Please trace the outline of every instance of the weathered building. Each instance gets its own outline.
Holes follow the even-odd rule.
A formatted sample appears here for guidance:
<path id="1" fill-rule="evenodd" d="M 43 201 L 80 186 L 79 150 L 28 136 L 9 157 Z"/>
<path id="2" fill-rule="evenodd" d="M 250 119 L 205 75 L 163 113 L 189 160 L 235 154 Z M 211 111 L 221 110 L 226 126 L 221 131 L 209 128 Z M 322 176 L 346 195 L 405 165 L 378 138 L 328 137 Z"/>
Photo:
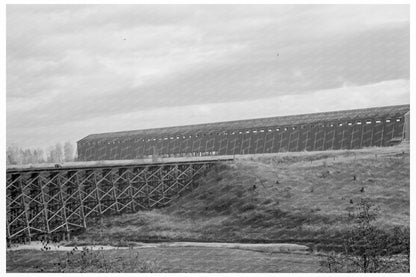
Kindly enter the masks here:
<path id="1" fill-rule="evenodd" d="M 410 105 L 393 106 L 319 113 L 224 122 L 130 131 L 96 134 L 92 134 L 78 141 L 78 158 L 83 161 L 104 160 L 139 159 L 155 156 L 193 156 L 216 155 L 229 155 L 307 151 L 313 151 L 337 149 L 355 149 L 372 146 L 388 146 L 401 140 L 408 136 L 405 126 L 410 126 L 408 122 L 409 116 L 404 115 L 410 111 Z"/>

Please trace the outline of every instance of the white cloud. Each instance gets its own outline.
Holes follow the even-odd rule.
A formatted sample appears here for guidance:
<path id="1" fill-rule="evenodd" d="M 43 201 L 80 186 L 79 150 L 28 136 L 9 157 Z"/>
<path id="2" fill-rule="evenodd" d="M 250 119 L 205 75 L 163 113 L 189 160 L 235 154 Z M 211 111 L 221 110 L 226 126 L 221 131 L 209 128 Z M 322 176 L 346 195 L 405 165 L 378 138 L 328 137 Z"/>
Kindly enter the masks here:
<path id="1" fill-rule="evenodd" d="M 370 87 L 391 82 L 406 82 L 409 78 L 409 14 L 407 5 L 324 5 L 248 5 L 221 6 L 203 5 L 160 6 L 146 5 L 55 5 L 8 5 L 7 11 L 7 141 L 34 146 L 68 138 L 75 140 L 89 133 L 231 119 L 276 115 L 276 106 L 283 101 L 290 104 L 278 109 L 279 113 L 309 111 L 310 107 L 298 109 L 334 89 L 345 88 L 350 97 L 341 102 L 329 95 L 316 104 L 317 109 L 339 109 L 356 105 L 371 105 L 370 96 L 374 94 L 385 96 L 377 100 L 392 103 L 406 98 L 405 88 L 400 94 L 376 91 Z M 366 88 L 369 92 L 356 93 L 351 87 Z M 147 124 L 135 125 L 139 121 Z"/>
<path id="2" fill-rule="evenodd" d="M 76 141 L 89 134 L 117 131 L 173 126 L 245 119 L 268 117 L 340 110 L 405 104 L 409 104 L 409 80 L 393 80 L 370 85 L 347 87 L 317 91 L 306 95 L 287 95 L 270 98 L 236 102 L 199 105 L 191 105 L 182 107 L 158 108 L 154 109 L 100 117 L 60 124 L 54 128 L 33 126 L 25 129 L 9 127 L 6 139 L 24 146 L 38 145 L 44 147 L 56 142 L 69 140 Z M 25 136 L 27 133 L 33 134 L 29 137 Z M 53 138 L 45 141 L 45 137 Z"/>

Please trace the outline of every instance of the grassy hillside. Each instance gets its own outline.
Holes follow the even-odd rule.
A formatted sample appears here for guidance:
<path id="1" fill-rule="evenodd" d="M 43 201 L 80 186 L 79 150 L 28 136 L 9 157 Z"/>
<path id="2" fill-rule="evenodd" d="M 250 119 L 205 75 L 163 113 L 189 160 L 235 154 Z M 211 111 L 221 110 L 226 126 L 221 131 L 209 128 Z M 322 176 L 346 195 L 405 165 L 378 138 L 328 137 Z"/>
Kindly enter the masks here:
<path id="1" fill-rule="evenodd" d="M 397 146 L 385 148 L 369 148 L 360 150 L 348 151 L 285 153 L 239 159 L 233 162 L 220 164 L 208 172 L 206 176 L 199 181 L 199 187 L 187 195 L 178 200 L 171 206 L 160 210 L 146 211 L 126 215 L 106 217 L 101 225 L 97 222 L 90 227 L 77 239 L 88 241 L 116 243 L 120 241 L 168 240 L 235 241 L 313 242 L 336 243 L 342 236 L 346 226 L 344 218 L 348 210 L 361 198 L 372 198 L 380 208 L 380 217 L 377 222 L 380 227 L 386 229 L 396 225 L 409 225 L 409 144 L 402 144 Z"/>

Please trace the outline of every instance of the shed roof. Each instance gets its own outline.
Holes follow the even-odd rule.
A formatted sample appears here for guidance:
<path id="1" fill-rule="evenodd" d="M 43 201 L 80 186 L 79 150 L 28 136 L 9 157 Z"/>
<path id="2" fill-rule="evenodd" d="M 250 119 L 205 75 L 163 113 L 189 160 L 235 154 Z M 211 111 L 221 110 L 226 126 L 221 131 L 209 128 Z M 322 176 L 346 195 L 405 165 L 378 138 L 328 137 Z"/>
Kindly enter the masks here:
<path id="1" fill-rule="evenodd" d="M 92 134 L 80 140 L 79 142 L 84 142 L 107 139 L 111 140 L 124 138 L 135 137 L 161 136 L 208 132 L 219 131 L 267 127 L 272 126 L 279 126 L 301 124 L 305 124 L 326 121 L 353 120 L 359 118 L 366 118 L 395 117 L 401 116 L 410 111 L 410 105 L 398 105 L 394 106 L 390 106 L 360 109 L 305 114 L 274 117 L 221 122 L 200 124 L 149 129 L 136 130 L 96 134 Z"/>

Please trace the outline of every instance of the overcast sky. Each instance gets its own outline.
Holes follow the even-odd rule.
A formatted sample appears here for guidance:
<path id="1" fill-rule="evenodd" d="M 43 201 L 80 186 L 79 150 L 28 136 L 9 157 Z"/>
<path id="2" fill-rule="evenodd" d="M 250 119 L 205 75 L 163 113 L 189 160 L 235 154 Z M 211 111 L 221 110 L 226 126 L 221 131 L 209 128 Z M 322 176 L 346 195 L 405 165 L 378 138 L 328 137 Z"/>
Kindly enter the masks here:
<path id="1" fill-rule="evenodd" d="M 7 5 L 7 145 L 14 143 L 24 147 L 43 147 L 68 140 L 74 142 L 91 133 L 97 133 L 220 121 L 400 104 L 409 104 L 409 10 L 407 5 L 366 6 L 362 5 L 237 5 L 231 6 L 185 5 Z"/>

